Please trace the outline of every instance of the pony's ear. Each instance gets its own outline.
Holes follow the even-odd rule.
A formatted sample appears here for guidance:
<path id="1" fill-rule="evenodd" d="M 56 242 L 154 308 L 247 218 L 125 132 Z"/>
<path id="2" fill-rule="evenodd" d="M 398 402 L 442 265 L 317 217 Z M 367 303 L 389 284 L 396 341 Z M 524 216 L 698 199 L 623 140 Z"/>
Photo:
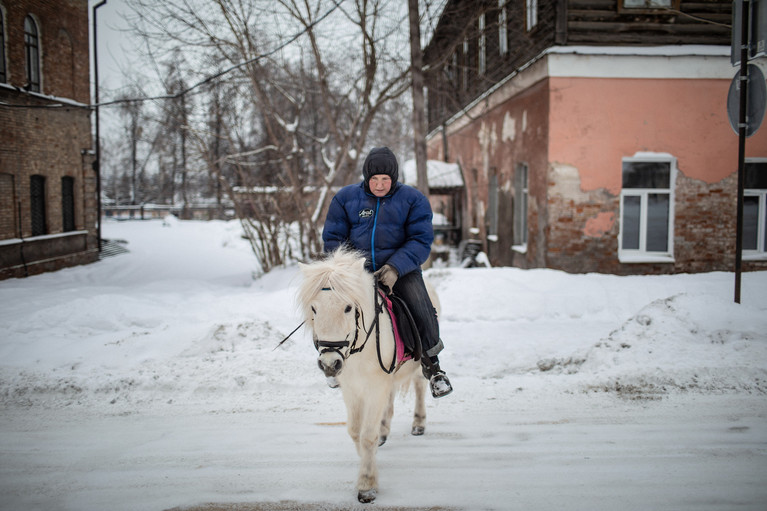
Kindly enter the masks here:
<path id="1" fill-rule="evenodd" d="M 364 257 L 363 257 L 356 260 L 354 265 L 358 271 L 363 272 L 361 271 L 365 271 L 365 265 L 366 261 Z"/>

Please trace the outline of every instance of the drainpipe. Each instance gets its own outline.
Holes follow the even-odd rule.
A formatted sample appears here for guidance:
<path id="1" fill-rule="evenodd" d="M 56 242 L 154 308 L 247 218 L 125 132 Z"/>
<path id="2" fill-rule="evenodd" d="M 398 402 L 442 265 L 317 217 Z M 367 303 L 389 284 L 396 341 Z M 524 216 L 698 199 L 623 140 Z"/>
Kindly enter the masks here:
<path id="1" fill-rule="evenodd" d="M 95 155 L 95 160 L 93 166 L 96 174 L 97 196 L 97 241 L 99 254 L 102 250 L 101 221 L 102 212 L 101 207 L 101 185 L 100 162 L 100 137 L 99 114 L 99 85 L 98 62 L 98 53 L 97 49 L 98 45 L 97 32 L 97 9 L 107 3 L 107 0 L 103 0 L 93 7 L 93 28 L 94 50 L 94 68 L 95 90 L 94 94 L 95 102 L 95 125 L 96 129 L 95 136 L 95 144 L 96 148 Z"/>

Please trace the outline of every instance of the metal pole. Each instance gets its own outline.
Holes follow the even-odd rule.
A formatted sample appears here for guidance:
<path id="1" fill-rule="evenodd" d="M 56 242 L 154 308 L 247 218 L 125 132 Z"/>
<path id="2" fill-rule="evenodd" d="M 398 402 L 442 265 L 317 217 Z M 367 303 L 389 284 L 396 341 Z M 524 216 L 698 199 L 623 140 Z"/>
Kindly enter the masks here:
<path id="1" fill-rule="evenodd" d="M 94 70 L 95 90 L 94 94 L 95 104 L 95 154 L 94 169 L 96 173 L 97 203 L 97 240 L 99 254 L 102 249 L 101 222 L 102 211 L 101 206 L 101 184 L 100 161 L 100 137 L 99 114 L 99 86 L 98 59 L 97 18 L 97 9 L 107 3 L 107 0 L 103 0 L 93 7 L 93 28 L 94 50 Z"/>
<path id="2" fill-rule="evenodd" d="M 741 13 L 741 41 L 739 82 L 740 88 L 739 122 L 738 126 L 739 142 L 738 154 L 737 203 L 735 270 L 735 288 L 734 299 L 735 303 L 740 303 L 741 299 L 742 244 L 743 216 L 743 197 L 745 166 L 745 148 L 747 121 L 748 62 L 749 30 L 749 22 L 750 4 L 749 0 L 741 0 L 742 4 Z"/>

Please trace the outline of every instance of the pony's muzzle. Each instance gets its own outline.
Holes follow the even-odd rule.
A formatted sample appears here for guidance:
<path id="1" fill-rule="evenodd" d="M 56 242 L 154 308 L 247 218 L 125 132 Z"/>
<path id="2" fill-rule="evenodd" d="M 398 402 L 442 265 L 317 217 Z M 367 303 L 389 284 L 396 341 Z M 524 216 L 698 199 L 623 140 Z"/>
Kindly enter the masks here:
<path id="1" fill-rule="evenodd" d="M 343 359 L 337 356 L 329 357 L 325 357 L 330 359 L 325 361 L 322 355 L 318 360 L 318 366 L 323 372 L 326 378 L 335 378 L 342 371 L 343 367 Z"/>

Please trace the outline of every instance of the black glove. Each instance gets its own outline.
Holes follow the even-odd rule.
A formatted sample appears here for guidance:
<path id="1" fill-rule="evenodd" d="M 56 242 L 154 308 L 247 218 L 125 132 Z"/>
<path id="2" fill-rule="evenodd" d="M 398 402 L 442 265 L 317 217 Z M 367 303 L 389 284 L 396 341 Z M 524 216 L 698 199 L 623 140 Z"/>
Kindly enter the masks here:
<path id="1" fill-rule="evenodd" d="M 387 289 L 390 295 L 398 278 L 398 272 L 390 265 L 386 264 L 374 273 L 374 275 L 379 282 Z"/>

